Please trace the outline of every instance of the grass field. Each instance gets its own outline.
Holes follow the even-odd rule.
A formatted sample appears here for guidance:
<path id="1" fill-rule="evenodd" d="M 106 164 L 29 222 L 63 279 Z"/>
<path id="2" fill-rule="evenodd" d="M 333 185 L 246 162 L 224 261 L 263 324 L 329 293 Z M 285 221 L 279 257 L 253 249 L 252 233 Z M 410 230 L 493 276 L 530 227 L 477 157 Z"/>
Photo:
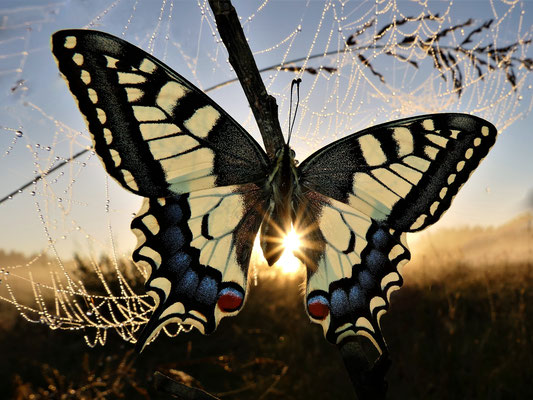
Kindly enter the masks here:
<path id="1" fill-rule="evenodd" d="M 352 399 L 354 394 L 337 349 L 326 342 L 319 327 L 311 324 L 305 313 L 299 287 L 300 278 L 260 277 L 258 286 L 251 286 L 247 305 L 237 317 L 225 319 L 213 335 L 206 337 L 196 333 L 182 334 L 173 339 L 162 335 L 139 356 L 132 353 L 132 345 L 124 342 L 110 332 L 107 346 L 92 349 L 86 346 L 80 333 L 52 331 L 45 326 L 28 323 L 19 318 L 12 324 L 0 324 L 0 392 L 3 398 L 26 399 L 85 399 L 100 398 L 155 399 L 169 398 L 154 391 L 151 377 L 156 370 L 194 386 L 203 388 L 224 399 Z M 392 309 L 382 319 L 383 330 L 391 353 L 392 365 L 387 375 L 390 399 L 532 399 L 533 393 L 533 262 L 521 262 L 472 265 L 421 257 L 404 268 L 405 286 L 392 296 Z M 13 309 L 0 302 L 0 310 L 4 323 Z"/>

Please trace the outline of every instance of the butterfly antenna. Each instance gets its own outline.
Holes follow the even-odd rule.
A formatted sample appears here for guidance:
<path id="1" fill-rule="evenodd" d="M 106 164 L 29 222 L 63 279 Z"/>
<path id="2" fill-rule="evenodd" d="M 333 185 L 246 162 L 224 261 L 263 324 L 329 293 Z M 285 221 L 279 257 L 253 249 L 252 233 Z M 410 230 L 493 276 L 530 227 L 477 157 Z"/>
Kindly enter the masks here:
<path id="1" fill-rule="evenodd" d="M 289 116 L 289 124 L 288 135 L 287 146 L 290 142 L 293 128 L 296 118 L 299 102 L 299 86 L 301 82 L 300 78 L 296 79 L 293 79 L 292 83 L 291 84 L 290 101 Z M 294 87 L 296 85 L 297 100 L 296 103 L 294 115 L 293 117 L 292 115 L 292 107 L 293 101 L 292 99 Z M 291 121 L 291 116 L 292 116 L 292 120 Z"/>

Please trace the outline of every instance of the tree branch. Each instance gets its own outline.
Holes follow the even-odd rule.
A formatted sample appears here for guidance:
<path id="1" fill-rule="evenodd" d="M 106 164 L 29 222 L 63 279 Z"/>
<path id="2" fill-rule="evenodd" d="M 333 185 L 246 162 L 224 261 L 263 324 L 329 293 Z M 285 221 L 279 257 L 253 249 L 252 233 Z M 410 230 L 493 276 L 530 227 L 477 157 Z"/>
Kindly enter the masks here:
<path id="1" fill-rule="evenodd" d="M 278 108 L 275 97 L 268 95 L 243 31 L 236 12 L 230 0 L 208 0 L 216 20 L 218 32 L 229 53 L 229 60 L 235 71 L 247 98 L 259 128 L 268 156 L 273 159 L 275 151 L 283 146 L 284 141 L 278 117 Z"/>

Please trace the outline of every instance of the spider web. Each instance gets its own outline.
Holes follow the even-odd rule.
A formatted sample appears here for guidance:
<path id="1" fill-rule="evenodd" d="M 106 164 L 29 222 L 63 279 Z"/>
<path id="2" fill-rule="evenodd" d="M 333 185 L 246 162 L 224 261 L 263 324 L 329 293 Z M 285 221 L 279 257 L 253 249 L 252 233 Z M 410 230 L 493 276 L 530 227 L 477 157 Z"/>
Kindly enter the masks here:
<path id="1" fill-rule="evenodd" d="M 151 312 L 153 302 L 140 289 L 147 273 L 128 260 L 135 242 L 128 225 L 142 201 L 110 181 L 91 149 L 89 136 L 65 84 L 61 81 L 49 50 L 49 37 L 55 30 L 82 27 L 103 30 L 123 38 L 152 53 L 204 90 L 260 141 L 258 131 L 241 89 L 235 79 L 208 3 L 204 0 L 195 3 L 163 0 L 158 3 L 133 0 L 89 2 L 3 2 L 0 11 L 0 165 L 3 172 L 1 196 L 11 193 L 0 205 L 0 213 L 3 224 L 0 266 L 0 306 L 16 309 L 27 321 L 46 324 L 53 329 L 83 330 L 88 344 L 105 343 L 107 331 L 114 330 L 127 341 L 134 341 L 135 332 L 145 324 Z M 291 143 L 302 159 L 316 149 L 343 136 L 381 122 L 422 113 L 443 112 L 469 112 L 490 120 L 502 131 L 532 110 L 530 27 L 526 14 L 527 2 L 491 0 L 473 9 L 454 2 L 429 2 L 371 1 L 281 2 L 264 0 L 239 2 L 235 5 L 268 91 L 277 98 L 282 127 L 287 128 L 290 84 L 294 77 L 302 77 L 299 110 Z"/>

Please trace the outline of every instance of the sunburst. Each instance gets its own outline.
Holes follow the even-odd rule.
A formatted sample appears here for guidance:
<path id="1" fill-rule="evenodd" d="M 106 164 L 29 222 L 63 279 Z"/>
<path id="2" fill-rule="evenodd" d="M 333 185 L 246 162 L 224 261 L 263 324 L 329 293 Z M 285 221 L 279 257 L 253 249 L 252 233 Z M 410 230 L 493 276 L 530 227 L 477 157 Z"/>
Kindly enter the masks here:
<path id="1" fill-rule="evenodd" d="M 299 259 L 295 257 L 294 252 L 298 250 L 301 244 L 300 237 L 293 227 L 289 233 L 284 237 L 283 242 L 284 251 L 282 255 L 276 264 L 281 270 L 285 274 L 294 274 L 299 270 L 301 263 Z"/>

